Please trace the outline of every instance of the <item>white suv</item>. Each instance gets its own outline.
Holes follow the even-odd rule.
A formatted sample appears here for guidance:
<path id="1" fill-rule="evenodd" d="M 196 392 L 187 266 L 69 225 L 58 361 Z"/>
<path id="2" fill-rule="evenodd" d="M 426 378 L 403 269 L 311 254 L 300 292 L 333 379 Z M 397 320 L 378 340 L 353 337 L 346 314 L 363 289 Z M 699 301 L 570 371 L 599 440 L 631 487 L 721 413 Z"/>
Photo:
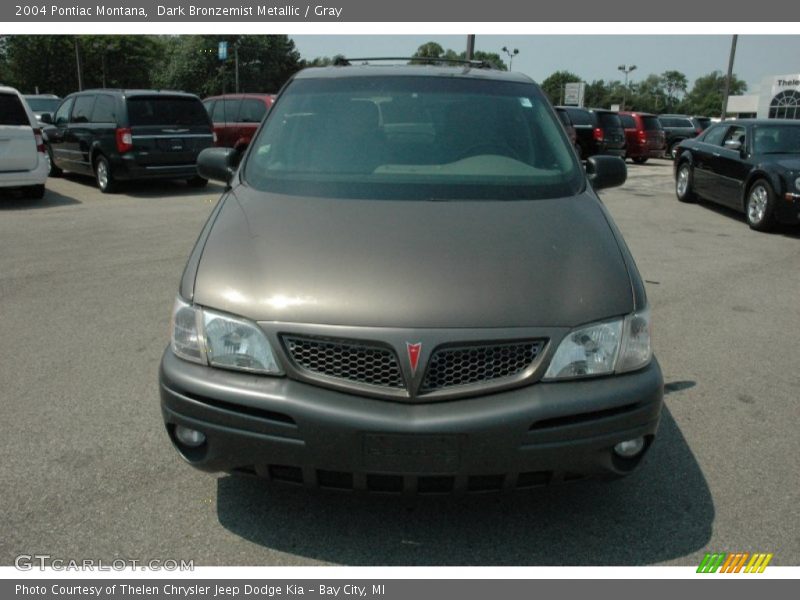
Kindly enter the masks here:
<path id="1" fill-rule="evenodd" d="M 38 122 L 25 101 L 15 88 L 0 86 L 0 188 L 20 188 L 26 197 L 37 199 L 44 197 L 45 184 L 49 171 L 49 163 Z"/>

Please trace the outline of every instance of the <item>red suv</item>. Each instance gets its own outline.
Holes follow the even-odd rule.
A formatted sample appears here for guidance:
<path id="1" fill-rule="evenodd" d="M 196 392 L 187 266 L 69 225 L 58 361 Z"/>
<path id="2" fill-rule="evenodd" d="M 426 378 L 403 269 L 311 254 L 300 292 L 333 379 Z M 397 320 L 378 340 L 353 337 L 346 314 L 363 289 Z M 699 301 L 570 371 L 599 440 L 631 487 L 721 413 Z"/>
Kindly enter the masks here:
<path id="1" fill-rule="evenodd" d="M 267 111 L 274 101 L 275 95 L 269 94 L 251 93 L 253 94 L 230 94 L 206 98 L 203 103 L 213 123 L 217 146 L 234 148 L 240 152 L 244 151 L 249 144 L 251 139 Z"/>
<path id="2" fill-rule="evenodd" d="M 619 115 L 625 131 L 626 141 L 626 158 L 631 158 L 635 164 L 644 164 L 650 157 L 663 157 L 666 145 L 666 140 L 663 128 L 659 121 L 657 116 L 648 113 L 634 112 L 620 112 Z"/>

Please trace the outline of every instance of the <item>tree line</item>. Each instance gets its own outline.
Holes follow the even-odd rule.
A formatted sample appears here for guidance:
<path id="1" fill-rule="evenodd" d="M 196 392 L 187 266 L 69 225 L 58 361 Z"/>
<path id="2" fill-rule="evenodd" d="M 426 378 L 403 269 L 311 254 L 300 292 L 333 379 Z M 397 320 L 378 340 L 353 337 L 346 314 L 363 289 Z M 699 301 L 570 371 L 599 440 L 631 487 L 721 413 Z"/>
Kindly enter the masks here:
<path id="1" fill-rule="evenodd" d="M 668 70 L 661 74 L 651 74 L 637 82 L 629 82 L 627 87 L 620 81 L 595 80 L 585 85 L 584 106 L 607 108 L 615 104 L 622 105 L 624 99 L 626 110 L 649 112 L 658 114 L 669 113 L 692 114 L 717 117 L 721 114 L 726 75 L 720 71 L 715 71 L 697 78 L 690 89 L 686 75 L 676 70 Z M 541 87 L 555 105 L 563 102 L 565 84 L 584 81 L 580 76 L 569 71 L 557 71 L 542 81 Z M 734 75 L 731 80 L 730 95 L 738 95 L 747 91 L 747 84 Z"/>
<path id="2" fill-rule="evenodd" d="M 304 67 L 329 65 L 340 55 L 303 60 L 288 35 L 191 35 L 155 36 L 133 35 L 0 35 L 0 82 L 15 87 L 24 93 L 52 93 L 63 96 L 79 89 L 77 66 L 80 62 L 81 84 L 84 89 L 99 87 L 177 89 L 205 96 L 236 91 L 234 55 L 239 54 L 239 91 L 276 93 L 293 73 Z M 725 77 L 719 70 L 702 76 L 689 88 L 687 77 L 679 71 L 672 70 L 659 74 L 652 74 L 641 80 L 625 84 L 619 81 L 595 80 L 586 84 L 584 105 L 606 107 L 625 101 L 626 109 L 659 113 L 674 112 L 720 116 Z M 418 47 L 410 63 L 443 64 L 448 60 L 465 59 L 465 53 L 442 48 L 437 42 L 429 42 Z M 578 74 L 561 69 L 541 82 L 543 90 L 555 105 L 563 102 L 564 84 L 583 81 Z M 476 51 L 473 59 L 486 61 L 502 71 L 508 67 L 498 53 Z M 730 88 L 730 94 L 741 94 L 747 90 L 746 83 L 733 76 Z M 228 42 L 228 59 L 218 59 L 218 44 L 221 40 Z"/>
<path id="3" fill-rule="evenodd" d="M 234 54 L 239 53 L 239 91 L 276 93 L 291 75 L 306 65 L 291 39 L 284 35 L 201 35 L 169 36 L 116 35 L 7 35 L 0 37 L 0 82 L 14 87 L 25 93 L 51 93 L 63 96 L 79 89 L 78 63 L 82 88 L 146 88 L 182 90 L 204 96 L 235 91 Z M 221 40 L 228 42 L 228 59 L 218 59 L 218 44 Z"/>

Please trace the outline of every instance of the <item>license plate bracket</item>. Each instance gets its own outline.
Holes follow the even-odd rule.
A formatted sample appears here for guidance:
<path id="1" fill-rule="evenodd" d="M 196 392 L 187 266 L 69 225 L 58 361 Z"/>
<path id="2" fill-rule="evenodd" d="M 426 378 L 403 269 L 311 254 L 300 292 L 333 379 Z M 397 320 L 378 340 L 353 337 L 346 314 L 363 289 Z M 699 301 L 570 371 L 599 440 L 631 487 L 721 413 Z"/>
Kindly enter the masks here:
<path id="1" fill-rule="evenodd" d="M 458 470 L 460 464 L 461 446 L 460 436 L 449 434 L 391 434 L 367 433 L 362 437 L 363 460 L 364 468 L 369 471 L 385 473 L 452 473 Z"/>

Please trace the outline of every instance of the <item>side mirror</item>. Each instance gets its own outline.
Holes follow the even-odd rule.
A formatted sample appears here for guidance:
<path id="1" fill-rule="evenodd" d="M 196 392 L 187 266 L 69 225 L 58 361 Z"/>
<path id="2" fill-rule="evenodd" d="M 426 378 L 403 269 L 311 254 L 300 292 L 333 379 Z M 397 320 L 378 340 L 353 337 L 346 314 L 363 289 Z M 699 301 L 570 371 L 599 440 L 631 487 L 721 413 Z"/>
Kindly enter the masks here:
<path id="1" fill-rule="evenodd" d="M 39 120 L 43 123 L 47 124 L 51 124 L 54 122 L 53 121 L 51 113 L 49 113 L 45 112 L 40 115 Z"/>
<path id="2" fill-rule="evenodd" d="M 595 190 L 618 186 L 624 184 L 627 178 L 627 168 L 623 159 L 618 157 L 612 156 L 596 155 L 588 158 L 586 162 L 586 172 L 590 183 Z"/>
<path id="3" fill-rule="evenodd" d="M 737 140 L 728 140 L 724 142 L 724 148 L 735 151 L 741 151 L 742 147 L 741 141 Z"/>
<path id="4" fill-rule="evenodd" d="M 214 147 L 203 149 L 198 156 L 197 163 L 197 170 L 199 175 L 204 178 L 221 182 L 226 185 L 230 185 L 232 179 L 241 156 L 234 148 Z"/>

